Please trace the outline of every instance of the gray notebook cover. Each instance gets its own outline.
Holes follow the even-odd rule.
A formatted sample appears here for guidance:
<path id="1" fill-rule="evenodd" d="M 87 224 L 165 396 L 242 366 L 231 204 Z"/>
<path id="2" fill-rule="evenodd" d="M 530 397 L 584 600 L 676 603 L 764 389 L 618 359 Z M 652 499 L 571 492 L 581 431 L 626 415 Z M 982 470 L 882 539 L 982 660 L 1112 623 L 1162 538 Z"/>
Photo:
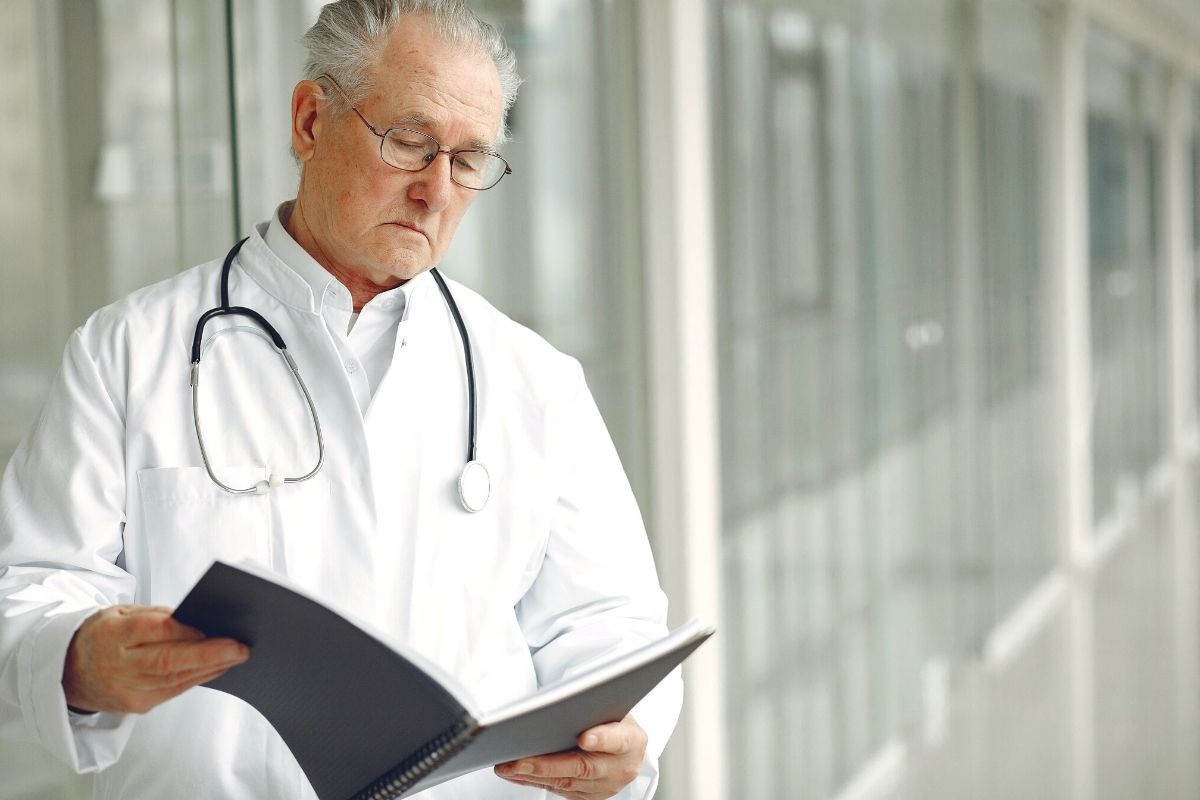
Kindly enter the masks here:
<path id="1" fill-rule="evenodd" d="M 230 636 L 252 647 L 251 659 L 205 686 L 232 694 L 254 706 L 283 738 L 322 800 L 398 797 L 503 761 L 575 748 L 577 735 L 591 726 L 620 719 L 713 632 L 696 619 L 665 638 L 490 713 L 469 708 L 468 694 L 431 663 L 342 617 L 280 578 L 250 564 L 239 567 L 216 561 L 176 609 L 174 618 L 211 636 Z"/>

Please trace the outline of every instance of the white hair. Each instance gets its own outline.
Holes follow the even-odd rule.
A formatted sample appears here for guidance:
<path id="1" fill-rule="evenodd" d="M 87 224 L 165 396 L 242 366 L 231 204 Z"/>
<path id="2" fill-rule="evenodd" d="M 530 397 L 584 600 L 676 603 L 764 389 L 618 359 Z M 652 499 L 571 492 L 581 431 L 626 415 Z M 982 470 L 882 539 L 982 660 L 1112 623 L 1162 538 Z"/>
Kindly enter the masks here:
<path id="1" fill-rule="evenodd" d="M 304 78 L 315 80 L 324 74 L 332 77 L 345 92 L 353 105 L 362 102 L 372 89 L 372 67 L 377 62 L 384 41 L 405 16 L 419 16 L 428 21 L 436 33 L 446 41 L 489 57 L 497 67 L 503 99 L 502 118 L 506 119 L 509 110 L 516 98 L 521 81 L 516 69 L 516 58 L 497 28 L 479 18 L 462 0 L 338 0 L 323 7 L 316 22 L 302 37 L 308 52 L 304 72 Z M 337 91 L 328 94 L 327 99 L 336 114 L 348 111 L 344 100 Z M 505 135 L 507 126 L 502 124 L 501 137 Z"/>

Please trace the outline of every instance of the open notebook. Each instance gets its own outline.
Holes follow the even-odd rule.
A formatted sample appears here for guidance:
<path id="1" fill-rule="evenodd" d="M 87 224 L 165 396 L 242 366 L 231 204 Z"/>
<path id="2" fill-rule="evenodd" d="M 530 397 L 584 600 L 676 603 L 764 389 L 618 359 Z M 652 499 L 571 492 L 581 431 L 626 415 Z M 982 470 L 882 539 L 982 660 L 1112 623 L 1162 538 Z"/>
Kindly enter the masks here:
<path id="1" fill-rule="evenodd" d="M 322 800 L 383 800 L 422 790 L 474 770 L 523 757 L 573 749 L 579 733 L 592 726 L 622 719 L 636 703 L 714 632 L 696 618 L 663 638 L 498 709 L 474 708 L 468 692 L 443 670 L 409 649 L 360 623 L 351 622 L 279 576 L 247 562 L 234 566 L 217 560 L 175 610 L 174 618 L 211 636 L 229 636 L 252 646 L 251 659 L 206 685 L 238 697 L 257 708 L 283 738 Z"/>

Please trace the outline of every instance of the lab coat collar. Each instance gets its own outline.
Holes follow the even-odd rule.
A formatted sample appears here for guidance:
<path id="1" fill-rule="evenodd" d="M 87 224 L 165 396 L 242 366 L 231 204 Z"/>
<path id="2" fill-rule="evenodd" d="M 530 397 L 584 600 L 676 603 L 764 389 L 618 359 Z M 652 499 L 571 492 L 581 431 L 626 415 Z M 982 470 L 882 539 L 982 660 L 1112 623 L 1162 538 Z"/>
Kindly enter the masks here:
<path id="1" fill-rule="evenodd" d="M 289 201 L 280 205 L 270 221 L 258 224 L 245 247 L 250 258 L 239 258 L 238 262 L 258 284 L 281 302 L 301 310 L 323 315 L 326 302 L 348 314 L 353 301 L 348 290 L 297 243 L 284 226 L 295 201 Z M 400 286 L 379 294 L 368 303 L 368 307 L 394 308 L 406 319 L 410 318 L 414 299 L 427 294 L 434 283 L 427 271 Z"/>

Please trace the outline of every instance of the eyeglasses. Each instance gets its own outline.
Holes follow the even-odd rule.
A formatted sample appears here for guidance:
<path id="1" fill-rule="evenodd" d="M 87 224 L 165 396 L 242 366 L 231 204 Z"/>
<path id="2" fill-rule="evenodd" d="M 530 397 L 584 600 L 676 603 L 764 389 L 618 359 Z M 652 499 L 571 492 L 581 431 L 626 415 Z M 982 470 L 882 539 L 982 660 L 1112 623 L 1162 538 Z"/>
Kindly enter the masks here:
<path id="1" fill-rule="evenodd" d="M 403 127 L 391 128 L 381 132 L 369 123 L 352 103 L 351 108 L 371 133 L 380 138 L 380 157 L 385 163 L 394 168 L 410 172 L 421 171 L 433 163 L 439 153 L 446 153 L 450 160 L 450 177 L 455 184 L 474 190 L 485 190 L 491 188 L 512 171 L 506 161 L 497 154 L 487 151 L 471 149 L 457 150 L 443 149 L 435 139 L 419 131 Z M 327 79 L 350 104 L 350 98 L 335 80 L 326 73 L 318 77 Z"/>

